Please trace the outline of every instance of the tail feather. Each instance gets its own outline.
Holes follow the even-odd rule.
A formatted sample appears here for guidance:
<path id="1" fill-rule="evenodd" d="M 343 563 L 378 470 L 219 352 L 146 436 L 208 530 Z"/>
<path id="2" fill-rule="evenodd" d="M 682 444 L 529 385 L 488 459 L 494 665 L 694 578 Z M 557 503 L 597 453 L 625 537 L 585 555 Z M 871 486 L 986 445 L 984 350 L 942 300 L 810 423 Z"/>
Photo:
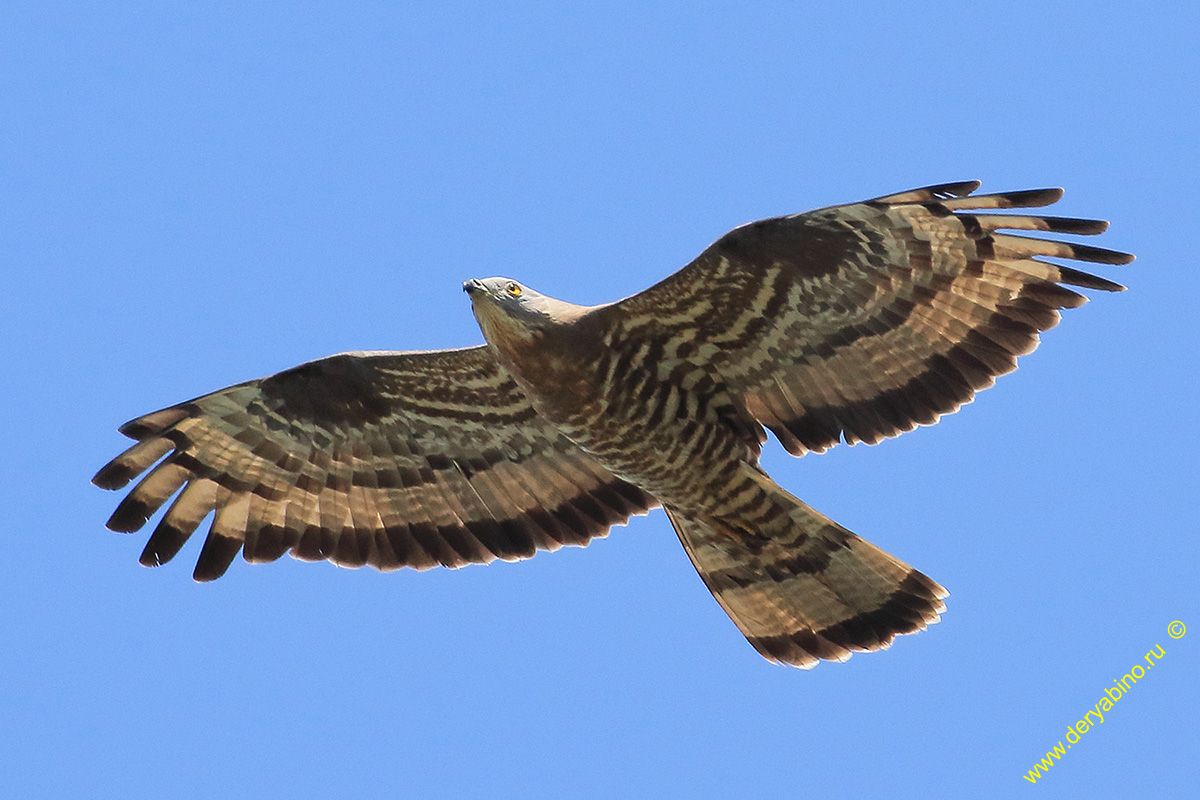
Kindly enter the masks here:
<path id="1" fill-rule="evenodd" d="M 897 635 L 916 632 L 939 620 L 948 592 L 934 581 L 820 514 L 756 471 L 754 476 L 766 495 L 768 512 L 755 521 L 713 516 L 689 516 L 669 507 L 668 514 L 690 559 L 716 599 L 754 647 L 767 659 L 809 669 L 820 660 L 845 661 L 854 652 L 887 648 Z"/>

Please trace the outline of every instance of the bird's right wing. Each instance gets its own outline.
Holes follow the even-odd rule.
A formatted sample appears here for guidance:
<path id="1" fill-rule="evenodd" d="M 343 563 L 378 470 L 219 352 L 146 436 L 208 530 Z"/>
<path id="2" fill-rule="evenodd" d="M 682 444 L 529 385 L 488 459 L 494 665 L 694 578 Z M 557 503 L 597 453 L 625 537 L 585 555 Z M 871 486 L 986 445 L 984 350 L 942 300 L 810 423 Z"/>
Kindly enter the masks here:
<path id="1" fill-rule="evenodd" d="M 198 581 L 221 576 L 240 550 L 250 562 L 272 561 L 288 551 L 304 560 L 328 559 L 343 566 L 416 567 L 521 559 L 568 544 L 579 545 L 657 504 L 646 493 L 615 477 L 543 420 L 486 346 L 456 350 L 404 353 L 343 354 L 308 363 L 266 378 L 237 385 L 134 419 L 120 430 L 139 442 L 101 469 L 93 480 L 101 488 L 118 489 L 149 468 L 149 474 L 123 499 L 107 524 L 113 531 L 137 531 L 172 495 L 179 494 L 153 532 L 140 561 L 154 566 L 171 559 L 210 512 L 216 513 L 194 573 Z"/>

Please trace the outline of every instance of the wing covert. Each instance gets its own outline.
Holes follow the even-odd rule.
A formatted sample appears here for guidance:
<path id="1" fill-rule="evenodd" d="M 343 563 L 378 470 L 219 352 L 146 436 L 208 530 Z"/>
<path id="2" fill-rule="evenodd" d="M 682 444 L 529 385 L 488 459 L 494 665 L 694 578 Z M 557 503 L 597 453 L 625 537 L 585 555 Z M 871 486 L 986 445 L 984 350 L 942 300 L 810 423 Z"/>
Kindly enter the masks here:
<path id="1" fill-rule="evenodd" d="M 269 377 L 237 385 L 134 419 L 120 429 L 138 442 L 99 471 L 93 483 L 115 490 L 150 470 L 118 506 L 107 526 L 116 531 L 136 531 L 174 495 L 174 500 L 149 539 L 140 561 L 151 566 L 170 561 L 209 513 L 215 516 L 194 572 L 197 580 L 212 580 L 223 574 L 239 551 L 251 562 L 271 561 L 288 552 L 304 560 L 328 559 L 342 566 L 388 569 L 521 559 L 568 544 L 579 545 L 657 504 L 650 496 L 612 475 L 543 420 L 485 346 L 458 350 L 405 353 L 346 353 L 301 365 Z"/>

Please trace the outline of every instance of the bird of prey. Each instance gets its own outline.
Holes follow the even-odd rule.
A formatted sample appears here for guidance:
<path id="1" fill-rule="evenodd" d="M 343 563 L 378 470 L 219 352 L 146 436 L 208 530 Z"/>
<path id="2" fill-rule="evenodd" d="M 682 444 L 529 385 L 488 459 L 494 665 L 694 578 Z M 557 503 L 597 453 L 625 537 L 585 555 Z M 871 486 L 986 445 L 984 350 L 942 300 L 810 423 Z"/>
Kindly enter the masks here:
<path id="1" fill-rule="evenodd" d="M 1003 212 L 1047 205 L 1061 197 L 1059 188 L 976 195 L 977 181 L 933 186 L 744 225 L 722 236 L 679 272 L 627 299 L 590 308 L 553 299 L 509 278 L 491 278 L 464 283 L 486 344 L 452 351 L 342 353 L 231 387 L 137 418 L 119 429 L 137 442 L 96 474 L 94 484 L 116 490 L 149 469 L 107 522 L 114 531 L 136 531 L 174 495 L 140 557 L 146 566 L 167 563 L 211 512 L 214 517 L 193 574 L 201 582 L 221 577 L 240 550 L 247 562 L 269 562 L 283 555 L 386 570 L 521 559 L 566 545 L 580 545 L 661 504 L 702 580 L 750 643 L 767 659 L 803 667 L 880 648 L 939 619 L 946 591 L 933 580 L 842 527 L 781 488 L 758 465 L 768 429 L 791 455 L 823 451 L 840 442 L 873 444 L 953 412 L 1036 347 L 1038 336 L 1086 298 L 1067 286 L 1115 292 L 1123 286 L 1045 258 L 1123 265 L 1134 257 L 1110 250 L 1004 231 L 1098 234 L 1106 222 Z"/>

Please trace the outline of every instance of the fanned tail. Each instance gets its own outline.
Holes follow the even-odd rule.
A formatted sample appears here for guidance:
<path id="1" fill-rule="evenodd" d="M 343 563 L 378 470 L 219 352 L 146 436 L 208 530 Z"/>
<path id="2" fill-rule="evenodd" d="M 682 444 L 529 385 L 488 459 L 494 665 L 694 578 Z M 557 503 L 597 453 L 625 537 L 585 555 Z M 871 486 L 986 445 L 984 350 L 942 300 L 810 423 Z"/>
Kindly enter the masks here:
<path id="1" fill-rule="evenodd" d="M 767 659 L 810 669 L 820 660 L 845 661 L 854 652 L 888 648 L 897 635 L 916 632 L 939 620 L 947 593 L 939 584 L 822 515 L 788 493 L 752 467 L 745 468 L 760 489 L 755 518 L 689 517 L 670 507 L 666 510 L 694 566 L 711 592 L 752 645 Z"/>

